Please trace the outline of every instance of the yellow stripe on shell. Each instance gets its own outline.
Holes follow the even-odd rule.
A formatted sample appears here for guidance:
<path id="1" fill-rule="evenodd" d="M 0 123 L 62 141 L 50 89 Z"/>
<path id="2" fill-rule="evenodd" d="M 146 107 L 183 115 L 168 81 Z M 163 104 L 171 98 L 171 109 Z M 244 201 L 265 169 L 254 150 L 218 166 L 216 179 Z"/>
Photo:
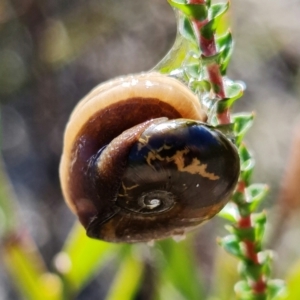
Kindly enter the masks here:
<path id="1" fill-rule="evenodd" d="M 197 158 L 193 158 L 192 163 L 186 166 L 185 167 L 184 160 L 184 155 L 189 153 L 189 149 L 183 149 L 185 150 L 176 151 L 176 152 L 173 156 L 169 157 L 164 157 L 159 154 L 159 151 L 152 151 L 147 155 L 146 160 L 147 164 L 153 167 L 152 162 L 152 161 L 157 160 L 170 162 L 174 162 L 176 164 L 178 171 L 183 172 L 187 172 L 191 174 L 197 174 L 205 178 L 207 178 L 211 180 L 218 180 L 220 177 L 212 173 L 206 171 L 207 167 L 207 164 L 202 164 Z"/>

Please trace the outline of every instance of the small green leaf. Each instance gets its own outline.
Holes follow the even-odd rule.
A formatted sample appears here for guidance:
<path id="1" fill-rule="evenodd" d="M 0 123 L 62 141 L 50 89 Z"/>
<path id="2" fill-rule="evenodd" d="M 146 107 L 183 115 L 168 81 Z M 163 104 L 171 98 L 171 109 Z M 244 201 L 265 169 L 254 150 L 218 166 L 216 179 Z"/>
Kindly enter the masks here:
<path id="1" fill-rule="evenodd" d="M 241 114 L 235 114 L 232 116 L 236 125 L 235 129 L 237 134 L 245 134 L 249 128 L 250 128 L 253 123 L 254 118 L 254 114 L 252 113 L 243 113 Z M 234 93 L 236 97 L 241 91 L 239 86 L 233 86 L 233 93 Z"/>
<path id="2" fill-rule="evenodd" d="M 239 148 L 239 153 L 241 160 L 241 162 L 242 164 L 248 162 L 250 160 L 252 160 L 252 156 L 251 154 L 246 147 L 245 144 L 242 144 Z"/>
<path id="3" fill-rule="evenodd" d="M 209 8 L 210 21 L 200 29 L 201 33 L 201 35 L 205 38 L 209 40 L 213 38 L 222 18 L 222 17 L 228 9 L 229 7 L 229 2 L 225 3 L 212 5 L 210 9 Z"/>
<path id="4" fill-rule="evenodd" d="M 251 228 L 241 228 L 234 226 L 229 226 L 231 227 L 230 229 L 231 233 L 232 233 L 236 236 L 237 236 L 239 240 L 242 240 L 255 241 L 255 233 L 254 228 L 250 227 Z"/>
<path id="5" fill-rule="evenodd" d="M 226 98 L 218 102 L 217 112 L 220 113 L 231 107 L 232 107 L 236 100 L 243 96 L 243 87 L 241 84 L 230 81 L 225 82 L 225 90 Z M 237 124 L 235 124 L 234 129 L 235 127 L 235 132 L 236 130 Z M 234 118 L 234 123 L 236 123 L 235 119 Z"/>
<path id="6" fill-rule="evenodd" d="M 195 63 L 189 64 L 185 66 L 185 72 L 187 73 L 188 77 L 197 78 L 199 76 L 200 70 L 199 62 Z M 200 81 L 195 80 L 193 83 L 195 87 L 196 84 L 199 88 L 202 85 Z"/>
<path id="7" fill-rule="evenodd" d="M 253 281 L 258 281 L 256 280 L 260 279 L 262 272 L 262 266 L 259 264 L 254 264 L 253 262 L 249 261 L 242 261 L 240 265 L 240 270 L 241 274 L 250 279 Z"/>
<path id="8" fill-rule="evenodd" d="M 241 247 L 240 242 L 236 236 L 232 235 L 229 235 L 219 240 L 219 243 L 226 251 L 234 256 L 241 258 L 241 259 L 245 257 L 244 256 L 243 251 Z"/>
<path id="9" fill-rule="evenodd" d="M 260 203 L 264 200 L 269 190 L 268 186 L 264 184 L 253 184 L 249 186 L 248 186 L 246 190 L 249 197 L 250 211 L 251 213 L 255 211 L 258 207 Z"/>
<path id="10" fill-rule="evenodd" d="M 205 80 L 197 81 L 199 80 L 194 80 L 191 84 L 190 86 L 192 90 L 198 93 L 202 93 L 209 92 L 211 89 L 211 85 L 209 81 Z"/>
<path id="11" fill-rule="evenodd" d="M 244 181 L 247 187 L 250 183 L 250 180 L 252 175 L 255 163 L 255 162 L 247 148 L 242 143 L 239 148 L 239 152 L 241 163 L 241 177 L 242 181 Z"/>
<path id="12" fill-rule="evenodd" d="M 264 294 L 255 294 L 255 295 L 250 291 L 251 292 L 237 293 L 238 297 L 237 299 L 242 300 L 267 300 L 266 295 Z"/>
<path id="13" fill-rule="evenodd" d="M 209 65 L 213 63 L 218 63 L 219 61 L 219 56 L 220 54 L 218 53 L 216 54 L 211 56 L 207 56 L 201 55 L 201 58 L 204 65 Z"/>
<path id="14" fill-rule="evenodd" d="M 269 250 L 263 250 L 265 251 L 260 251 L 258 254 L 260 263 L 262 266 L 262 274 L 266 277 L 264 278 L 269 278 L 271 274 L 271 270 L 273 259 L 273 251 Z"/>
<path id="15" fill-rule="evenodd" d="M 179 26 L 179 31 L 182 36 L 192 42 L 196 44 L 197 44 L 195 35 L 190 21 L 187 17 L 183 15 L 184 16 L 180 17 Z"/>
<path id="16" fill-rule="evenodd" d="M 235 288 L 234 288 L 236 293 L 238 297 L 238 299 L 252 299 L 248 297 L 252 296 L 251 291 L 251 289 L 246 281 L 243 280 L 236 283 Z"/>
<path id="17" fill-rule="evenodd" d="M 265 226 L 267 218 L 266 213 L 264 212 L 260 212 L 262 213 L 252 215 L 252 219 L 254 224 L 256 239 L 256 247 L 259 252 L 261 249 L 261 245 L 265 231 Z"/>
<path id="18" fill-rule="evenodd" d="M 204 38 L 208 40 L 211 40 L 214 36 L 216 28 L 216 25 L 215 20 L 212 20 L 210 21 L 200 29 L 201 35 Z"/>
<path id="19" fill-rule="evenodd" d="M 244 300 L 267 300 L 267 296 L 266 293 L 258 294 L 254 294 L 246 281 L 239 281 L 235 286 L 235 290 L 237 297 L 237 299 Z"/>
<path id="20" fill-rule="evenodd" d="M 246 199 L 244 193 L 243 193 L 237 191 L 233 194 L 232 198 L 232 201 L 237 204 L 237 206 L 238 208 L 246 202 Z"/>
<path id="21" fill-rule="evenodd" d="M 179 10 L 188 17 L 196 19 L 198 21 L 202 21 L 206 19 L 208 14 L 208 12 L 206 4 L 186 4 L 181 1 L 169 0 L 168 0 L 169 4 L 173 7 Z"/>
<path id="22" fill-rule="evenodd" d="M 245 217 L 249 216 L 251 212 L 250 209 L 250 205 L 246 200 L 246 198 L 244 194 L 242 193 L 236 192 L 232 198 L 232 200 L 237 205 L 239 213 L 241 217 Z"/>
<path id="23" fill-rule="evenodd" d="M 276 279 L 272 279 L 274 280 L 269 280 L 267 284 L 268 292 L 268 299 L 272 299 L 277 298 L 280 296 L 284 295 L 286 291 L 286 286 L 284 281 Z M 298 298 L 292 298 L 296 300 Z"/>
<path id="24" fill-rule="evenodd" d="M 254 168 L 254 160 L 249 160 L 248 162 L 244 163 L 241 167 L 241 169 L 242 171 L 240 176 L 242 181 L 246 183 L 248 185 L 250 183 Z"/>
<path id="25" fill-rule="evenodd" d="M 267 185 L 259 184 L 252 184 L 246 188 L 246 196 L 242 193 L 236 192 L 233 196 L 233 201 L 239 206 L 239 210 L 242 216 L 246 216 L 256 211 L 256 210 L 259 205 L 264 199 L 268 191 L 268 187 Z M 243 177 L 244 171 L 243 173 L 242 171 L 242 179 Z"/>
<path id="26" fill-rule="evenodd" d="M 267 218 L 266 213 L 264 211 L 259 213 L 253 214 L 252 219 L 253 217 L 253 221 L 255 224 L 264 225 L 266 224 Z"/>
<path id="27" fill-rule="evenodd" d="M 229 6 L 230 3 L 228 2 L 226 3 L 219 3 L 212 5 L 209 11 L 211 20 L 212 19 L 214 19 L 223 15 L 224 15 L 227 10 L 228 10 Z"/>
<path id="28" fill-rule="evenodd" d="M 233 195 L 232 200 L 238 205 L 239 211 L 242 216 L 247 216 L 252 213 L 256 210 L 258 206 L 265 197 L 268 191 L 268 189 L 267 185 L 259 184 L 251 184 L 253 185 L 247 187 L 246 190 L 246 196 L 242 193 L 237 192 Z M 244 181 L 245 179 L 244 175 L 246 174 L 243 170 L 241 176 Z"/>
<path id="29" fill-rule="evenodd" d="M 230 31 L 227 32 L 227 33 L 221 36 L 216 38 L 216 43 L 218 48 L 218 52 L 220 53 L 219 59 L 219 63 L 221 68 L 220 67 L 222 76 L 226 75 L 227 68 L 231 58 L 233 51 L 233 41 L 232 36 Z"/>
<path id="30" fill-rule="evenodd" d="M 266 195 L 269 189 L 267 185 L 265 184 L 253 184 L 247 187 L 247 191 L 251 197 L 251 200 L 254 201 L 261 201 Z"/>
<path id="31" fill-rule="evenodd" d="M 238 210 L 235 204 L 231 202 L 230 202 L 218 213 L 218 217 L 219 216 L 231 222 L 235 222 L 237 221 L 239 217 Z"/>
<path id="32" fill-rule="evenodd" d="M 240 83 L 229 80 L 226 80 L 225 83 L 225 89 L 226 97 L 230 99 L 235 101 L 236 99 L 240 98 L 243 94 L 244 87 L 240 84 Z"/>
<path id="33" fill-rule="evenodd" d="M 237 136 L 237 144 L 240 145 L 247 131 L 249 130 L 253 123 L 254 118 L 254 114 L 252 113 L 247 113 L 249 114 L 242 113 L 244 114 L 234 114 L 232 117 L 235 124 L 235 128 L 234 128 L 236 136 Z"/>
<path id="34" fill-rule="evenodd" d="M 251 214 L 250 203 L 246 202 L 240 205 L 239 206 L 239 211 L 242 217 L 245 217 L 250 215 Z"/>

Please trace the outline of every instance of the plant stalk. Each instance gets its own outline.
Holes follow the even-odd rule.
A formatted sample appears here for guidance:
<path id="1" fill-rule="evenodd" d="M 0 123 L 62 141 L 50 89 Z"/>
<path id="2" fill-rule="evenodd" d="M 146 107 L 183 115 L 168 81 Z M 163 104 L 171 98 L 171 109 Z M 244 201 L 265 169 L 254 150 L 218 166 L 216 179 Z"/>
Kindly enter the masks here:
<path id="1" fill-rule="evenodd" d="M 246 258 L 250 260 L 254 265 L 258 265 L 260 264 L 257 251 L 256 252 L 256 247 L 255 242 L 251 241 L 252 240 L 243 239 L 242 242 L 245 248 L 245 252 Z M 267 285 L 266 281 L 261 274 L 258 279 L 256 281 L 252 282 L 249 283 L 255 295 L 266 295 L 267 291 Z M 240 215 L 239 218 L 237 225 L 239 229 L 249 229 L 253 228 L 253 224 L 251 218 L 251 214 L 245 216 Z M 246 195 L 246 186 L 245 182 L 241 181 L 238 184 L 236 191 L 238 193 L 242 193 L 245 204 L 247 202 Z"/>
<path id="2" fill-rule="evenodd" d="M 201 34 L 201 28 L 211 20 L 207 19 L 199 21 L 193 18 L 191 21 L 201 54 L 206 57 L 211 57 L 218 54 L 215 38 L 215 33 L 211 35 L 211 39 L 208 39 Z M 224 83 L 219 64 L 215 60 L 207 65 L 207 72 L 213 91 L 218 99 L 221 101 L 226 99 L 226 95 Z M 256 265 L 260 264 L 258 257 L 257 248 L 254 241 L 242 239 L 242 243 L 245 249 L 245 255 L 247 260 L 251 261 L 252 264 Z M 266 281 L 261 274 L 257 280 L 253 282 L 248 282 L 252 290 L 254 295 L 267 295 L 267 285 Z M 240 229 L 249 229 L 253 228 L 251 217 L 251 214 L 243 217 L 240 213 L 239 220 L 236 225 Z M 218 120 L 220 124 L 227 124 L 231 123 L 230 111 L 228 108 L 217 114 Z M 247 202 L 246 183 L 240 179 L 236 192 L 242 194 L 245 202 Z M 199 4 L 203 5 L 207 2 L 203 0 L 188 0 L 188 4 Z M 239 203 L 235 204 L 239 207 Z"/>
<path id="3" fill-rule="evenodd" d="M 201 32 L 201 28 L 209 22 L 208 18 L 204 19 L 206 20 L 201 21 L 194 19 L 191 20 L 192 25 L 198 42 L 198 45 L 200 49 L 202 54 L 206 57 L 210 57 L 214 56 L 218 53 L 217 49 L 214 35 L 209 39 L 202 36 Z M 221 74 L 220 67 L 215 61 L 207 65 L 207 70 L 210 82 L 211 82 L 213 90 L 217 98 L 221 100 L 226 98 L 225 89 L 222 75 Z M 220 124 L 228 124 L 231 122 L 229 109 L 226 110 L 218 114 L 217 117 Z M 188 4 L 204 4 L 207 2 L 203 0 L 189 0 Z"/>

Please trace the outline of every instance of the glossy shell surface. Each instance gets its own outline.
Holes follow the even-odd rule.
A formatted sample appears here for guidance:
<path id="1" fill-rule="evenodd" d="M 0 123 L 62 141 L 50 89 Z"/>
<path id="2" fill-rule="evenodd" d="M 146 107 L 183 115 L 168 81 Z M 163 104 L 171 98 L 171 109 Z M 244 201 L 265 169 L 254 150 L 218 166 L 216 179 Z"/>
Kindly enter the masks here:
<path id="1" fill-rule="evenodd" d="M 60 168 L 60 174 L 63 192 L 67 203 L 73 212 L 77 214 L 81 222 L 86 227 L 88 236 L 112 242 L 137 242 L 161 239 L 169 236 L 183 234 L 213 216 L 225 205 L 233 191 L 239 174 L 239 159 L 234 145 L 221 133 L 203 123 L 207 119 L 195 95 L 177 80 L 155 73 L 123 77 L 100 85 L 78 104 L 71 116 L 65 132 L 64 147 Z"/>

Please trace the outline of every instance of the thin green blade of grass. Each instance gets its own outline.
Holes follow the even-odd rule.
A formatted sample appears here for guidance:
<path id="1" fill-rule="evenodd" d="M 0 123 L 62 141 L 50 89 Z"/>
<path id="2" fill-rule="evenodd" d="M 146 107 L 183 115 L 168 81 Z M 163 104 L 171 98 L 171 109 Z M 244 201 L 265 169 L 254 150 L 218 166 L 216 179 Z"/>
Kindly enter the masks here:
<path id="1" fill-rule="evenodd" d="M 198 262 L 196 262 L 192 246 L 190 240 L 182 241 L 178 243 L 171 239 L 158 242 L 157 251 L 161 251 L 163 255 L 161 261 L 158 261 L 158 266 L 161 276 L 162 290 L 164 290 L 164 285 L 172 285 L 184 299 L 196 300 L 203 299 L 203 288 L 201 279 L 199 275 Z"/>
<path id="2" fill-rule="evenodd" d="M 56 269 L 61 275 L 65 283 L 67 292 L 71 294 L 77 293 L 96 273 L 101 271 L 102 267 L 116 255 L 119 249 L 117 245 L 108 243 L 101 241 L 88 238 L 83 227 L 77 222 L 76 222 L 67 239 L 62 251 L 55 257 L 54 262 Z"/>
<path id="3" fill-rule="evenodd" d="M 56 275 L 48 273 L 39 254 L 30 239 L 24 236 L 6 243 L 2 250 L 2 258 L 10 275 L 19 291 L 24 298 L 28 300 L 62 300 L 62 285 L 60 279 Z"/>
<path id="4" fill-rule="evenodd" d="M 135 246 L 131 246 L 128 251 L 126 251 L 124 256 L 122 256 L 121 264 L 119 269 L 115 277 L 107 295 L 106 300 L 129 300 L 133 299 L 139 289 L 143 271 L 144 269 L 144 264 L 137 254 L 139 254 L 135 251 L 132 251 Z"/>

